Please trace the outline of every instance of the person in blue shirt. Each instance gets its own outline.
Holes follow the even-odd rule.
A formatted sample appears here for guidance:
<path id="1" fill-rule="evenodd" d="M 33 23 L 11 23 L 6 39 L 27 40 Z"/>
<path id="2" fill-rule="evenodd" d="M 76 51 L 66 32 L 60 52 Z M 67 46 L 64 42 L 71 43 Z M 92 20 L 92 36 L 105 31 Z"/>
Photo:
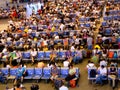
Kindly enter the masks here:
<path id="1" fill-rule="evenodd" d="M 20 79 L 22 84 L 23 80 L 23 75 L 25 71 L 26 71 L 24 67 L 21 66 L 23 65 L 20 65 L 17 70 L 17 74 L 14 82 L 15 85 L 18 79 Z"/>

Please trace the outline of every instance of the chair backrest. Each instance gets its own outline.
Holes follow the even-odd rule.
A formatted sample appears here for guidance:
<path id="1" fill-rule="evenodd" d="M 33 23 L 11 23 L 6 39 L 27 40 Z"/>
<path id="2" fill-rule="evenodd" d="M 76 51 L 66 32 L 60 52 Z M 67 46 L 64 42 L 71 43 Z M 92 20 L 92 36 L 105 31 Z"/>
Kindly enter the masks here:
<path id="1" fill-rule="evenodd" d="M 17 75 L 17 68 L 11 68 L 10 71 L 10 75 L 15 76 Z"/>
<path id="2" fill-rule="evenodd" d="M 37 54 L 37 58 L 44 58 L 45 57 L 45 53 L 43 51 L 39 51 Z"/>
<path id="3" fill-rule="evenodd" d="M 42 68 L 35 68 L 35 73 L 34 71 L 35 75 L 42 75 Z"/>
<path id="4" fill-rule="evenodd" d="M 74 51 L 72 51 L 71 54 L 72 57 L 75 56 L 76 52 Z"/>
<path id="5" fill-rule="evenodd" d="M 91 78 L 95 78 L 97 73 L 96 69 L 88 69 L 88 77 Z"/>
<path id="6" fill-rule="evenodd" d="M 62 67 L 61 70 L 61 75 L 67 76 L 69 73 L 69 68 L 65 67 Z"/>
<path id="7" fill-rule="evenodd" d="M 76 76 L 79 76 L 80 74 L 80 70 L 77 66 L 75 69 L 76 69 Z"/>
<path id="8" fill-rule="evenodd" d="M 60 51 L 59 53 L 58 51 L 58 56 L 61 57 L 65 57 L 66 56 L 65 51 Z"/>
<path id="9" fill-rule="evenodd" d="M 9 69 L 7 68 L 1 68 L 1 72 L 5 75 L 8 75 L 9 73 Z"/>
<path id="10" fill-rule="evenodd" d="M 43 75 L 46 76 L 51 75 L 51 68 L 46 67 L 44 68 L 43 69 Z"/>
<path id="11" fill-rule="evenodd" d="M 118 78 L 120 78 L 120 68 L 118 68 Z"/>
<path id="12" fill-rule="evenodd" d="M 28 68 L 26 69 L 28 76 L 33 76 L 34 74 L 34 68 Z"/>
<path id="13" fill-rule="evenodd" d="M 50 58 L 51 51 L 46 51 L 45 53 L 45 57 L 48 58 Z"/>
<path id="14" fill-rule="evenodd" d="M 30 52 L 23 52 L 22 55 L 23 58 L 26 59 L 30 59 L 31 55 L 30 56 Z"/>

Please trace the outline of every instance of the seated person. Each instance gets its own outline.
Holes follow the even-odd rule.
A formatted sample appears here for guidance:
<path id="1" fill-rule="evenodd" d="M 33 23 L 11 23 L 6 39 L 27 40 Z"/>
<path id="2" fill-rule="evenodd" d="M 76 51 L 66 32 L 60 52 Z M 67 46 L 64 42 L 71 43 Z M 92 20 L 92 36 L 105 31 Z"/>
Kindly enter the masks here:
<path id="1" fill-rule="evenodd" d="M 24 67 L 21 66 L 23 65 L 20 65 L 17 70 L 17 74 L 15 79 L 14 84 L 16 84 L 18 79 L 22 80 L 21 81 L 22 84 L 23 80 L 23 75 L 25 71 L 26 71 Z"/>
<path id="2" fill-rule="evenodd" d="M 76 70 L 71 63 L 69 66 L 69 73 L 67 77 L 64 79 L 67 81 L 69 81 L 75 78 L 76 77 L 75 73 L 76 75 Z"/>
<path id="3" fill-rule="evenodd" d="M 95 64 L 89 60 L 87 66 L 86 67 L 87 69 L 96 68 Z"/>
<path id="4" fill-rule="evenodd" d="M 37 52 L 35 48 L 33 50 L 32 48 L 31 54 L 32 62 L 34 65 L 35 57 L 37 56 Z"/>
<path id="5" fill-rule="evenodd" d="M 44 68 L 45 64 L 42 62 L 38 62 L 38 63 L 37 67 L 40 68 Z"/>
<path id="6" fill-rule="evenodd" d="M 109 73 L 108 77 L 112 80 L 112 87 L 115 87 L 115 82 L 117 75 L 117 69 L 115 65 L 111 65 L 110 70 L 109 68 Z"/>
<path id="7" fill-rule="evenodd" d="M 105 79 L 107 76 L 107 68 L 106 67 L 102 65 L 102 67 L 101 65 L 98 69 L 99 74 L 97 76 L 95 84 L 96 83 L 100 83 L 102 86 L 103 84 L 104 77 Z"/>
<path id="8" fill-rule="evenodd" d="M 58 78 L 58 74 L 59 72 L 57 67 L 54 63 L 53 66 L 51 70 L 51 73 L 52 75 L 50 79 L 53 81 Z"/>

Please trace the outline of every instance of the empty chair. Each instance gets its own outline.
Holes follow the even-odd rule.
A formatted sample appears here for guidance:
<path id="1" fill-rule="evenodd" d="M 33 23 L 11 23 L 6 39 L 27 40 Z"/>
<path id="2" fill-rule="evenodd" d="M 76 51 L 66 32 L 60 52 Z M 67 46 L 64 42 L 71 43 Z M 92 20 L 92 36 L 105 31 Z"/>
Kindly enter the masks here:
<path id="1" fill-rule="evenodd" d="M 51 51 L 47 51 L 45 52 L 45 56 L 44 60 L 50 60 L 50 57 Z"/>
<path id="2" fill-rule="evenodd" d="M 9 69 L 7 68 L 1 68 L 0 70 L 4 75 L 5 76 L 7 77 L 9 74 Z"/>
<path id="3" fill-rule="evenodd" d="M 61 67 L 61 73 L 60 78 L 66 78 L 69 73 L 69 68 L 65 67 Z"/>
<path id="4" fill-rule="evenodd" d="M 90 27 L 90 23 L 88 23 L 83 25 L 85 25 L 85 27 Z"/>
<path id="5" fill-rule="evenodd" d="M 22 55 L 22 59 L 23 61 L 27 61 L 31 60 L 31 57 L 30 52 L 23 52 Z"/>
<path id="6" fill-rule="evenodd" d="M 106 36 L 111 36 L 112 34 L 112 30 L 110 29 L 106 29 L 104 33 Z"/>
<path id="7" fill-rule="evenodd" d="M 76 67 L 75 70 L 76 68 L 76 77 L 78 77 L 79 79 L 80 75 L 80 69 Z"/>
<path id="8" fill-rule="evenodd" d="M 8 41 L 5 43 L 9 46 L 12 45 L 12 41 Z"/>
<path id="9" fill-rule="evenodd" d="M 47 81 L 50 79 L 51 75 L 51 68 L 46 67 L 44 68 L 43 69 L 43 74 L 41 78 L 41 79 L 45 79 Z"/>
<path id="10" fill-rule="evenodd" d="M 120 68 L 118 68 L 118 78 L 120 81 Z"/>
<path id="11" fill-rule="evenodd" d="M 39 51 L 37 54 L 37 59 L 36 57 L 37 61 L 44 60 L 45 54 L 43 51 Z"/>
<path id="12" fill-rule="evenodd" d="M 65 51 L 59 51 L 58 54 L 59 60 L 65 60 L 65 55 L 66 57 Z"/>
<path id="13" fill-rule="evenodd" d="M 16 78 L 17 72 L 17 68 L 11 68 L 10 71 L 9 75 L 11 75 L 7 77 L 8 81 L 10 79 L 12 79 L 12 80 Z"/>
<path id="14" fill-rule="evenodd" d="M 34 68 L 27 68 L 26 70 L 27 74 L 28 75 L 23 78 L 25 79 L 32 79 L 34 75 Z"/>
<path id="15" fill-rule="evenodd" d="M 39 80 L 40 78 L 41 80 L 42 74 L 42 68 L 35 68 L 33 79 Z"/>
<path id="16" fill-rule="evenodd" d="M 108 25 L 107 24 L 106 22 L 102 22 L 102 25 L 103 27 Z"/>

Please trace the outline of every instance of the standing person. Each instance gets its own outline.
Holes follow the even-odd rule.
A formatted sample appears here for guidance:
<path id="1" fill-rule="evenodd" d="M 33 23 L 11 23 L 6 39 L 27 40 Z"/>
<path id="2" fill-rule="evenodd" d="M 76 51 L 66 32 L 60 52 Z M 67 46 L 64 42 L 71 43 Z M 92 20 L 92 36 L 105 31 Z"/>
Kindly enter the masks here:
<path id="1" fill-rule="evenodd" d="M 92 48 L 93 38 L 89 35 L 88 34 L 87 40 L 87 44 L 88 50 L 92 50 Z"/>

